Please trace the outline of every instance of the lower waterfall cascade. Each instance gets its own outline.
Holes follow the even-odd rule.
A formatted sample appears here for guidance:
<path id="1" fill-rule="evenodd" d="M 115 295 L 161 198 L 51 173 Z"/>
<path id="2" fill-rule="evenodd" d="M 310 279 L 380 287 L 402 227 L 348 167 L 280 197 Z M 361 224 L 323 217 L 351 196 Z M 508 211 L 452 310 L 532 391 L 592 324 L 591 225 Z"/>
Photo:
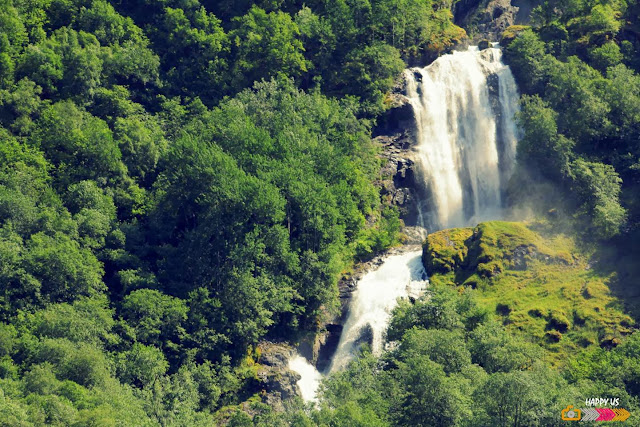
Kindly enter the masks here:
<path id="1" fill-rule="evenodd" d="M 301 395 L 304 401 L 311 402 L 316 401 L 316 392 L 323 375 L 310 363 L 302 356 L 296 353 L 289 361 L 288 368 L 298 373 L 302 378 L 297 382 Z"/>
<path id="2" fill-rule="evenodd" d="M 389 256 L 379 268 L 371 270 L 361 278 L 353 295 L 349 309 L 349 313 L 337 348 L 332 358 L 329 373 L 335 372 L 345 368 L 354 356 L 363 337 L 363 333 L 368 329 L 371 341 L 371 349 L 374 354 L 378 355 L 383 351 L 384 335 L 390 320 L 392 309 L 396 306 L 398 298 L 409 297 L 418 298 L 426 287 L 426 273 L 422 264 L 422 251 L 418 250 Z"/>
<path id="3" fill-rule="evenodd" d="M 514 168 L 518 130 L 515 120 L 519 96 L 516 83 L 509 67 L 503 63 L 501 49 L 495 44 L 491 48 L 480 50 L 476 47 L 442 56 L 425 68 L 405 69 L 406 93 L 413 109 L 416 122 L 414 156 L 416 168 L 425 196 L 419 203 L 420 222 L 430 231 L 473 225 L 485 220 L 503 218 L 503 195 L 505 186 Z M 363 342 L 370 342 L 373 354 L 380 354 L 384 347 L 385 333 L 398 298 L 419 296 L 427 286 L 427 275 L 422 264 L 421 250 L 389 255 L 382 264 L 366 273 L 358 282 L 350 302 L 348 315 L 336 350 L 326 373 L 332 373 L 346 368 L 357 352 Z M 297 361 L 289 366 L 302 376 L 298 383 L 305 400 L 312 401 L 321 376 L 310 364 L 303 366 Z"/>

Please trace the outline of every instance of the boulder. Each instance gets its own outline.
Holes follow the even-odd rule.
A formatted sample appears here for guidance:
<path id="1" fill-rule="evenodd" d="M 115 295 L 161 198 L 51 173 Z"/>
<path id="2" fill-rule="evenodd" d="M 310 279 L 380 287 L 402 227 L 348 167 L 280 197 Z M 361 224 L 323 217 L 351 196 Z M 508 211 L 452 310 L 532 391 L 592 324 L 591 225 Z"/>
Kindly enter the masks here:
<path id="1" fill-rule="evenodd" d="M 428 232 L 426 228 L 419 226 L 408 226 L 403 229 L 404 239 L 404 243 L 410 245 L 418 245 L 422 246 L 425 242 L 428 236 Z"/>
<path id="2" fill-rule="evenodd" d="M 300 375 L 288 368 L 289 359 L 293 356 L 295 352 L 293 348 L 286 344 L 263 342 L 259 344 L 258 349 L 260 355 L 257 361 L 258 365 L 257 378 L 263 391 L 263 402 L 269 405 L 277 411 L 284 411 L 284 406 L 283 402 L 302 395 L 296 381 L 300 380 Z"/>
<path id="3" fill-rule="evenodd" d="M 522 25 L 512 25 L 507 28 L 502 34 L 500 40 L 500 45 L 504 48 L 508 46 L 518 35 L 530 27 Z"/>
<path id="4" fill-rule="evenodd" d="M 478 43 L 478 48 L 481 50 L 483 50 L 491 48 L 492 46 L 490 41 L 486 39 L 482 40 Z"/>
<path id="5" fill-rule="evenodd" d="M 374 337 L 374 333 L 372 328 L 370 324 L 365 324 L 358 332 L 358 337 L 355 342 L 354 347 L 356 348 L 360 348 L 364 345 L 372 346 Z"/>
<path id="6" fill-rule="evenodd" d="M 319 349 L 316 365 L 317 369 L 322 372 L 329 368 L 331 362 L 331 358 L 337 349 L 343 328 L 343 324 L 327 324 L 326 329 L 325 338 L 323 344 Z"/>
<path id="7" fill-rule="evenodd" d="M 388 131 L 407 129 L 415 126 L 414 112 L 409 99 L 401 93 L 392 92 L 387 97 L 386 101 L 388 108 L 384 115 L 380 119 L 380 123 L 377 129 L 378 133 L 388 133 Z"/>

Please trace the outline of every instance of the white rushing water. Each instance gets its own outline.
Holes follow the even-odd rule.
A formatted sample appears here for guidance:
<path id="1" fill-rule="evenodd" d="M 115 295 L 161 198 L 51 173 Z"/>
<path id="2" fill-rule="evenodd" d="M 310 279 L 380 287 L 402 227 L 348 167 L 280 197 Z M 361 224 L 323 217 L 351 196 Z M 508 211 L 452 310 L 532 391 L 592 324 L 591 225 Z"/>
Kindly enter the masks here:
<path id="1" fill-rule="evenodd" d="M 502 63 L 500 50 L 495 47 L 479 51 L 475 46 L 466 51 L 442 56 L 425 68 L 413 68 L 405 71 L 407 91 L 416 119 L 416 169 L 424 184 L 425 200 L 420 200 L 419 210 L 423 225 L 431 231 L 452 227 L 473 225 L 484 220 L 502 218 L 502 194 L 515 164 L 515 152 L 518 133 L 514 118 L 518 108 L 518 93 L 516 84 L 509 68 Z M 427 282 L 421 259 L 421 250 L 388 256 L 383 264 L 365 274 L 359 282 L 350 302 L 349 313 L 328 373 L 344 369 L 353 358 L 362 342 L 370 342 L 374 353 L 379 355 L 384 346 L 385 334 L 391 315 L 399 297 L 416 296 L 423 292 Z M 306 400 L 313 400 L 321 377 L 317 370 L 303 358 L 298 356 L 291 361 L 291 368 L 301 374 L 302 378 L 298 383 Z"/>
<path id="2" fill-rule="evenodd" d="M 372 351 L 376 354 L 380 354 L 383 347 L 384 337 L 390 318 L 392 309 L 396 306 L 398 297 L 412 297 L 416 298 L 422 294 L 427 284 L 426 275 L 421 259 L 422 252 L 418 250 L 389 256 L 381 266 L 366 273 L 358 283 L 358 287 L 353 295 L 347 320 L 344 326 L 336 352 L 327 373 L 338 371 L 346 367 L 356 354 L 360 344 L 367 341 L 367 328 L 372 342 Z M 289 368 L 298 373 L 302 377 L 297 382 L 304 400 L 308 402 L 315 402 L 317 390 L 323 375 L 301 355 L 295 355 L 289 362 Z"/>
<path id="3" fill-rule="evenodd" d="M 383 348 L 385 334 L 391 315 L 391 311 L 397 304 L 397 299 L 401 297 L 418 297 L 426 287 L 426 275 L 421 259 L 422 251 L 413 251 L 395 255 L 389 256 L 381 266 L 368 272 L 358 283 L 357 288 L 352 297 L 348 316 L 342 332 L 338 346 L 332 360 L 329 372 L 334 372 L 345 368 L 352 359 L 363 339 L 370 338 L 372 352 L 379 355 Z"/>
<path id="4" fill-rule="evenodd" d="M 316 402 L 316 393 L 320 382 L 322 378 L 322 376 L 315 367 L 302 356 L 297 354 L 289 360 L 288 368 L 298 373 L 301 377 L 297 382 L 297 384 L 300 389 L 303 400 L 307 402 Z"/>
<path id="5" fill-rule="evenodd" d="M 501 62 L 501 50 L 495 47 L 481 51 L 474 46 L 467 51 L 442 56 L 424 69 L 415 68 L 406 70 L 407 94 L 415 112 L 417 131 L 417 171 L 424 181 L 427 199 L 420 201 L 420 210 L 424 226 L 431 231 L 446 228 L 464 226 L 501 216 L 503 187 L 511 173 L 515 162 L 515 152 L 517 133 L 514 117 L 518 107 L 518 93 L 516 84 L 509 68 Z"/>

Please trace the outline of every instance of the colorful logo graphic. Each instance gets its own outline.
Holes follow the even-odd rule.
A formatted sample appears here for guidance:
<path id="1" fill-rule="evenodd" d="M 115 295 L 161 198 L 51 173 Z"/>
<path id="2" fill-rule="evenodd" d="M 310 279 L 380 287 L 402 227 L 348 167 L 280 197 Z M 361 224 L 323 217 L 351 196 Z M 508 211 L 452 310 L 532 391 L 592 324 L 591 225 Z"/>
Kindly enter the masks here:
<path id="1" fill-rule="evenodd" d="M 586 408 L 580 409 L 576 408 L 572 405 L 570 405 L 561 411 L 562 420 L 567 421 L 580 421 L 584 422 L 589 421 L 625 421 L 629 418 L 631 414 L 623 408 Z"/>
<path id="2" fill-rule="evenodd" d="M 571 405 L 568 406 L 568 407 L 561 411 L 562 420 L 567 421 L 579 421 L 581 418 L 581 410 L 579 409 L 572 409 L 575 408 Z"/>

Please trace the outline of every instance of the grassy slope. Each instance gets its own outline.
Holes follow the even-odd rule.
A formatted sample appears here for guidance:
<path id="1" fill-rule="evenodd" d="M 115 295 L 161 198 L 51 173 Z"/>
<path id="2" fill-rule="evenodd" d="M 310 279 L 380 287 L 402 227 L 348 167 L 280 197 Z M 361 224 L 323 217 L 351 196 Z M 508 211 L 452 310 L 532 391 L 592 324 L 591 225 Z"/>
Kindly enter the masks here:
<path id="1" fill-rule="evenodd" d="M 443 230 L 428 237 L 423 256 L 432 283 L 475 287 L 479 302 L 500 317 L 512 331 L 520 331 L 547 349 L 550 363 L 559 364 L 569 355 L 591 345 L 616 345 L 622 337 L 630 332 L 635 322 L 626 312 L 622 302 L 611 289 L 621 290 L 614 269 L 605 270 L 593 265 L 593 253 L 577 246 L 572 238 L 563 234 L 548 234 L 533 230 L 542 228 L 529 224 L 494 221 L 480 224 L 477 228 Z"/>

